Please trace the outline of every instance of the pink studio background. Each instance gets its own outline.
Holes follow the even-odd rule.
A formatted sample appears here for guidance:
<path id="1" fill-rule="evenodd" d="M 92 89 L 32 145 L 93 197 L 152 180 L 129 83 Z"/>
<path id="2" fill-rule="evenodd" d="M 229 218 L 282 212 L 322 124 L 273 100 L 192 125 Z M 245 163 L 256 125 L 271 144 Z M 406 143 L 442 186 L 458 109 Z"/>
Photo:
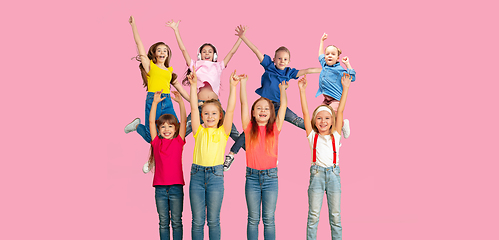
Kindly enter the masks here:
<path id="1" fill-rule="evenodd" d="M 2 162 L 1 239 L 159 239 L 151 173 L 145 176 L 140 170 L 147 157 L 149 146 L 135 133 L 124 135 L 123 127 L 135 117 L 144 118 L 145 91 L 142 87 L 137 62 L 130 60 L 136 52 L 128 17 L 134 14 L 145 48 L 158 41 L 164 41 L 173 49 L 171 65 L 180 76 L 186 68 L 172 31 L 163 24 L 169 19 L 182 20 L 180 31 L 190 55 L 194 57 L 199 46 L 205 42 L 214 43 L 223 58 L 237 39 L 233 32 L 237 24 L 249 25 L 247 36 L 262 52 L 272 56 L 275 49 L 284 44 L 291 50 L 291 66 L 299 69 L 318 66 L 317 53 L 320 38 L 325 31 L 330 35 L 326 43 L 340 46 L 359 75 L 350 92 L 345 115 L 351 120 L 352 134 L 341 147 L 342 187 L 342 221 L 345 239 L 499 239 L 496 230 L 498 210 L 496 137 L 498 133 L 497 100 L 491 96 L 498 90 L 497 59 L 497 3 L 490 1 L 310 1 L 302 2 L 252 1 L 237 3 L 233 1 L 91 1 L 6 2 L 1 10 L 3 55 L 2 66 Z M 285 122 L 279 144 L 279 197 L 276 215 L 277 239 L 301 239 L 305 237 L 308 205 L 307 198 L 310 154 L 304 131 Z M 231 170 L 225 174 L 225 193 L 221 215 L 222 239 L 245 239 L 247 214 L 244 192 L 245 152 L 240 151 Z M 223 74 L 223 88 L 220 98 L 225 108 L 228 96 L 228 77 L 233 70 L 249 74 L 248 95 L 251 102 L 258 97 L 253 91 L 259 87 L 263 69 L 250 49 L 243 43 Z M 190 239 L 191 217 L 188 193 L 188 184 L 194 139 L 190 134 L 184 152 L 185 199 L 184 204 L 184 239 Z M 308 97 L 310 109 L 319 104 L 323 98 L 314 98 L 319 74 L 309 75 Z M 293 80 L 288 91 L 289 107 L 301 116 L 297 83 Z M 326 204 L 324 204 L 319 226 L 319 239 L 330 239 Z M 236 110 L 235 125 L 241 130 L 239 101 Z"/>

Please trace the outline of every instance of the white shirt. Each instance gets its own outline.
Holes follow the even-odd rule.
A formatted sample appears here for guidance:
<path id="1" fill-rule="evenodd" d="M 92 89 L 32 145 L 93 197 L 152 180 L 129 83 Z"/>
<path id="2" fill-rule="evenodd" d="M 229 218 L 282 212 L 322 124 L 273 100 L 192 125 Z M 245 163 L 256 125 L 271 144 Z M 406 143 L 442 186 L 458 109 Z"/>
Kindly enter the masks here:
<path id="1" fill-rule="evenodd" d="M 333 155 L 334 153 L 332 143 L 332 139 L 330 135 L 326 135 L 324 136 L 319 134 L 317 141 L 316 150 L 316 165 L 323 167 L 329 167 L 333 166 Z M 340 164 L 339 163 L 339 149 L 341 145 L 340 142 L 341 136 L 338 132 L 334 131 L 333 134 L 335 140 L 336 154 L 336 165 Z M 311 160 L 313 163 L 313 150 L 314 140 L 316 132 L 312 130 L 307 138 L 308 138 L 311 151 Z"/>

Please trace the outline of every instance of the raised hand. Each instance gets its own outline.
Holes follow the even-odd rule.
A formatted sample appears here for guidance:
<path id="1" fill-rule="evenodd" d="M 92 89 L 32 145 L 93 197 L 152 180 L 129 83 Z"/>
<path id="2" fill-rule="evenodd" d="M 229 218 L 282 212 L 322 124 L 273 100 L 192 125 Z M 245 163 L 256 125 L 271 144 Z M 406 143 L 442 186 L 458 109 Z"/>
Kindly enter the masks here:
<path id="1" fill-rule="evenodd" d="M 288 81 L 283 81 L 279 84 L 279 88 L 281 92 L 282 91 L 286 90 L 289 86 L 289 85 Z"/>
<path id="2" fill-rule="evenodd" d="M 163 88 L 162 90 L 155 92 L 153 101 L 154 103 L 158 103 L 164 100 L 165 99 L 167 98 L 165 97 L 161 97 L 161 92 L 162 94 Z"/>
<path id="3" fill-rule="evenodd" d="M 129 20 L 128 20 L 131 25 L 134 25 L 135 23 L 134 17 L 132 16 L 130 16 Z"/>
<path id="4" fill-rule="evenodd" d="M 174 30 L 178 30 L 178 26 L 179 26 L 181 20 L 180 20 L 177 22 L 176 22 L 172 20 L 171 20 L 167 22 L 166 25 L 167 26 L 173 29 Z"/>
<path id="5" fill-rule="evenodd" d="M 246 83 L 248 79 L 248 76 L 246 74 L 242 74 L 237 77 L 239 77 L 239 81 L 242 83 Z"/>
<path id="6" fill-rule="evenodd" d="M 191 86 L 197 86 L 197 76 L 195 72 L 196 71 L 192 71 L 187 77 L 189 81 Z"/>
<path id="7" fill-rule="evenodd" d="M 236 34 L 235 35 L 241 38 L 244 36 L 247 29 L 247 26 L 246 26 L 241 25 L 237 26 L 235 30 L 236 32 Z"/>
<path id="8" fill-rule="evenodd" d="M 175 91 L 172 91 L 170 92 L 174 95 L 170 97 L 175 101 L 175 102 L 180 103 L 181 100 L 182 102 L 182 98 L 179 92 Z"/>
<path id="9" fill-rule="evenodd" d="M 302 76 L 302 78 L 298 80 L 298 86 L 300 90 L 305 90 L 307 86 L 307 81 L 306 76 L 305 74 L 303 78 Z"/>
<path id="10" fill-rule="evenodd" d="M 235 69 L 233 73 L 232 71 L 230 78 L 230 82 L 231 86 L 237 86 L 237 84 L 238 84 L 240 80 L 240 76 L 236 75 L 236 71 Z"/>
<path id="11" fill-rule="evenodd" d="M 347 73 L 344 73 L 341 79 L 341 82 L 344 88 L 348 88 L 350 85 L 352 78 L 352 76 Z"/>
<path id="12" fill-rule="evenodd" d="M 349 64 L 349 58 L 346 56 L 342 58 L 342 62 L 346 65 L 347 64 Z"/>
<path id="13" fill-rule="evenodd" d="M 328 35 L 325 33 L 324 33 L 321 39 L 321 41 L 325 41 L 326 40 Z"/>

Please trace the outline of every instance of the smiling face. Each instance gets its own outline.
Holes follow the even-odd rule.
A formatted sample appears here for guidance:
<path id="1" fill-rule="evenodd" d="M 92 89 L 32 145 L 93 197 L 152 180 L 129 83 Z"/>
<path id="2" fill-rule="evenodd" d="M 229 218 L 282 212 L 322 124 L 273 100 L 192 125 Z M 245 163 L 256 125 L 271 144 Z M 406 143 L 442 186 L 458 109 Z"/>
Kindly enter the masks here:
<path id="1" fill-rule="evenodd" d="M 259 126 L 263 126 L 266 125 L 270 118 L 272 114 L 272 111 L 268 101 L 264 100 L 266 99 L 261 99 L 254 104 L 252 112 L 252 115 L 256 121 Z"/>
<path id="2" fill-rule="evenodd" d="M 337 63 L 339 59 L 339 55 L 340 53 L 336 47 L 332 46 L 328 46 L 325 50 L 325 56 L 326 64 L 329 66 L 331 66 Z"/>
<path id="3" fill-rule="evenodd" d="M 219 126 L 218 127 L 219 122 L 222 117 L 219 107 L 212 103 L 208 103 L 207 105 L 206 101 L 202 108 L 201 115 L 204 122 L 206 128 L 218 128 Z"/>
<path id="4" fill-rule="evenodd" d="M 156 63 L 164 63 L 167 59 L 169 55 L 169 50 L 167 46 L 165 45 L 158 45 L 154 52 L 154 55 L 156 59 Z"/>
<path id="5" fill-rule="evenodd" d="M 201 53 L 201 60 L 209 61 L 213 61 L 215 51 L 214 53 L 214 48 L 209 45 L 205 45 L 201 50 L 200 55 Z"/>
<path id="6" fill-rule="evenodd" d="M 283 50 L 279 50 L 281 51 L 277 51 L 273 60 L 274 63 L 277 69 L 283 70 L 286 68 L 290 61 L 290 56 L 288 52 Z"/>
<path id="7" fill-rule="evenodd" d="M 333 118 L 331 114 L 329 112 L 325 111 L 321 111 L 317 113 L 315 117 L 315 125 L 318 130 L 318 133 L 322 135 L 326 135 L 331 134 L 331 127 L 333 123 Z"/>
<path id="8" fill-rule="evenodd" d="M 167 139 L 173 139 L 176 132 L 176 128 L 175 125 L 170 124 L 166 122 L 160 126 L 159 127 L 159 134 L 162 138 Z"/>

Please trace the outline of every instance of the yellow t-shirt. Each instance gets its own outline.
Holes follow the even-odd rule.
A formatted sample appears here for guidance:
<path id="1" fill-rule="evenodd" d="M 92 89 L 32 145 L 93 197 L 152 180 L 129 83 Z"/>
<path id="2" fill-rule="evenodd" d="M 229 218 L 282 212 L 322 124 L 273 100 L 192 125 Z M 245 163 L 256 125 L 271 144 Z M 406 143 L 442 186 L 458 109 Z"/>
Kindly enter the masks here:
<path id="1" fill-rule="evenodd" d="M 150 70 L 147 77 L 148 81 L 148 92 L 154 92 L 159 91 L 163 89 L 163 93 L 169 94 L 170 92 L 170 83 L 172 76 L 173 69 L 170 67 L 166 70 L 162 69 L 155 64 L 154 64 L 152 60 L 150 62 Z"/>
<path id="2" fill-rule="evenodd" d="M 217 128 L 205 128 L 200 125 L 197 130 L 196 134 L 194 135 L 195 141 L 194 151 L 193 158 L 193 163 L 199 165 L 207 167 L 213 166 L 220 165 L 224 163 L 224 159 L 225 149 L 229 136 L 225 132 L 224 126 Z"/>

